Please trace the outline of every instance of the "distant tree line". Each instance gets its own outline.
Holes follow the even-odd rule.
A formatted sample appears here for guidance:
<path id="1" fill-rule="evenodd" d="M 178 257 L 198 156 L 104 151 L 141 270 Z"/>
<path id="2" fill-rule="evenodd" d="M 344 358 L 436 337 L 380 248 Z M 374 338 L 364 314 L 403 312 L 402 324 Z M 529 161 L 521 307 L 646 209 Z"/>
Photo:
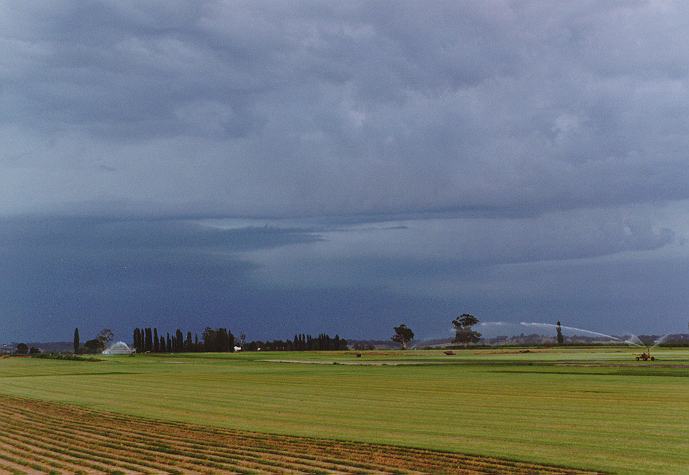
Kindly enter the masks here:
<path id="1" fill-rule="evenodd" d="M 282 340 L 256 341 L 245 342 L 243 333 L 237 340 L 229 329 L 223 328 L 214 329 L 209 327 L 205 328 L 199 340 L 199 334 L 192 334 L 191 330 L 185 333 L 178 329 L 173 334 L 159 332 L 157 328 L 135 328 L 133 332 L 133 346 L 138 353 L 216 352 L 231 352 L 235 350 L 235 344 L 239 344 L 241 349 L 245 351 L 320 351 L 347 350 L 347 341 L 335 334 L 335 338 L 323 333 L 315 337 L 307 334 L 296 334 L 293 339 Z"/>
<path id="2" fill-rule="evenodd" d="M 339 335 L 332 337 L 327 334 L 322 333 L 315 337 L 307 334 L 298 334 L 291 340 L 250 341 L 242 348 L 247 351 L 256 351 L 260 350 L 267 351 L 326 351 L 347 350 L 347 340 L 339 337 Z"/>
<path id="3" fill-rule="evenodd" d="M 203 352 L 234 352 L 235 338 L 230 329 L 222 328 L 215 329 L 208 327 L 203 330 L 201 341 L 197 333 L 189 331 L 185 333 L 179 328 L 173 334 L 158 332 L 157 328 L 135 328 L 133 332 L 133 345 L 137 352 L 142 353 L 148 352 L 155 353 Z"/>

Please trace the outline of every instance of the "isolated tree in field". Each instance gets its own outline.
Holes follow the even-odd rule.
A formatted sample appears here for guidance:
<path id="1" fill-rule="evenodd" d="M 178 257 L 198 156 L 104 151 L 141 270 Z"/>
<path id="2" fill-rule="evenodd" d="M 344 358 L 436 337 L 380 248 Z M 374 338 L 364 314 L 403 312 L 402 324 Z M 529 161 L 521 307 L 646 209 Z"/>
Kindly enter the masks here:
<path id="1" fill-rule="evenodd" d="M 27 344 L 23 343 L 19 343 L 16 348 L 16 352 L 17 354 L 21 354 L 23 355 L 28 353 L 29 352 L 29 348 Z"/>
<path id="2" fill-rule="evenodd" d="M 557 321 L 556 329 L 557 335 L 557 337 L 556 335 L 558 345 L 562 345 L 564 342 L 564 337 L 562 332 L 561 325 L 560 321 Z"/>
<path id="3" fill-rule="evenodd" d="M 473 314 L 463 314 L 453 320 L 452 324 L 455 330 L 455 334 L 454 343 L 459 343 L 464 344 L 465 348 L 468 344 L 480 342 L 481 333 L 473 330 L 472 327 L 480 322 Z"/>
<path id="4" fill-rule="evenodd" d="M 78 328 L 75 328 L 74 332 L 73 343 L 73 349 L 74 354 L 78 354 L 79 353 L 80 343 L 80 339 L 79 332 Z"/>
<path id="5" fill-rule="evenodd" d="M 400 344 L 402 349 L 406 349 L 408 344 L 413 340 L 414 334 L 412 330 L 405 324 L 401 324 L 394 328 L 394 334 L 391 338 L 391 340 Z"/>

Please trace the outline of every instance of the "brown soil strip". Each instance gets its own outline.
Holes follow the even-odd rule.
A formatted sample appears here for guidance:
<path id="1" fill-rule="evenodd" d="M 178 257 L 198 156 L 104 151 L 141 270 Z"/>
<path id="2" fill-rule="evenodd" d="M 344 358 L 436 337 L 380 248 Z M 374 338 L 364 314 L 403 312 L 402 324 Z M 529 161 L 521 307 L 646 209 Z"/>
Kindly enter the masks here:
<path id="1" fill-rule="evenodd" d="M 295 473 L 339 473 L 343 474 L 366 473 L 384 474 L 403 473 L 493 474 L 540 474 L 557 475 L 594 473 L 569 468 L 528 463 L 490 457 L 473 456 L 440 451 L 302 437 L 257 433 L 146 419 L 15 397 L 0 396 L 0 473 L 86 473 L 90 474 L 135 473 L 170 474 L 245 473 Z"/>

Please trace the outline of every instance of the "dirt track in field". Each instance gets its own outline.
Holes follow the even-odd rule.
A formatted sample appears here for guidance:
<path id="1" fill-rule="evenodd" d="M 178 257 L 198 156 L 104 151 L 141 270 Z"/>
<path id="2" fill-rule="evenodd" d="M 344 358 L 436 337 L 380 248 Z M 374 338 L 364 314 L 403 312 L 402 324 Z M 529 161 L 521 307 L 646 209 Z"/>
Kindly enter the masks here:
<path id="1" fill-rule="evenodd" d="M 560 474 L 591 473 L 549 466 L 437 451 L 371 444 L 257 433 L 213 428 L 172 422 L 164 422 L 84 409 L 78 407 L 19 398 L 0 396 L 0 473 L 108 473 L 315 473 L 431 473 L 466 474 L 488 473 L 499 474 Z"/>

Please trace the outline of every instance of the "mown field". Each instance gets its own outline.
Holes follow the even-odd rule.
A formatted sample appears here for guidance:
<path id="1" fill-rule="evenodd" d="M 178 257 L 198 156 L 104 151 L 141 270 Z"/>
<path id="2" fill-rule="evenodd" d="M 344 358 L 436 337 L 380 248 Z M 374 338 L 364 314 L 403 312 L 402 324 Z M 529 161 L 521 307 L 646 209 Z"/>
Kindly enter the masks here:
<path id="1" fill-rule="evenodd" d="M 99 362 L 58 361 L 23 358 L 0 359 L 0 394 L 73 404 L 86 409 L 213 428 L 392 445 L 620 473 L 689 473 L 689 349 L 659 349 L 655 363 L 636 362 L 629 348 L 583 349 L 458 351 L 456 356 L 445 356 L 439 351 L 365 352 L 360 359 L 353 353 L 255 353 L 249 354 L 112 357 Z"/>
<path id="2" fill-rule="evenodd" d="M 0 471 L 16 474 L 33 473 L 82 473 L 102 474 L 125 473 L 225 473 L 244 474 L 297 473 L 320 474 L 324 473 L 351 474 L 447 473 L 458 474 L 494 473 L 520 475 L 539 473 L 550 475 L 586 474 L 565 468 L 431 450 L 240 431 L 180 423 L 166 422 L 22 398 L 0 396 Z"/>

